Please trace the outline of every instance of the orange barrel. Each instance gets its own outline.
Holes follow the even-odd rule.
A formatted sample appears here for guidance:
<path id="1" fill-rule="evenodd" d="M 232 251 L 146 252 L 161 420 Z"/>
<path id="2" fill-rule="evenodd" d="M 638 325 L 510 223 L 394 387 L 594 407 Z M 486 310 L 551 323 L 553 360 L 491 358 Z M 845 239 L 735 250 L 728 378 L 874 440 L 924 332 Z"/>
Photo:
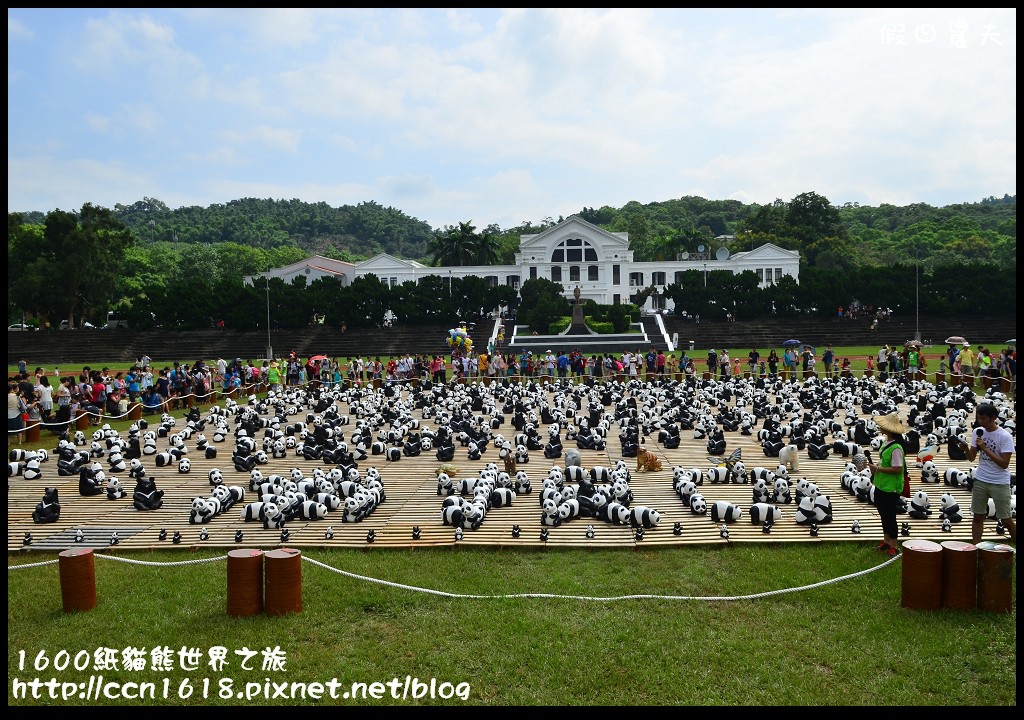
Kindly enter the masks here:
<path id="1" fill-rule="evenodd" d="M 84 409 L 80 408 L 77 411 L 75 419 L 75 429 L 77 430 L 86 431 L 89 426 L 89 415 Z"/>
<path id="2" fill-rule="evenodd" d="M 941 543 L 942 551 L 942 606 L 949 609 L 964 610 L 974 609 L 977 605 L 977 548 L 973 544 L 959 541 L 947 541 Z"/>
<path id="3" fill-rule="evenodd" d="M 1002 392 L 1006 393 L 1010 393 L 1012 389 L 1012 383 L 1011 378 L 1001 377 L 1000 380 L 1000 388 Z"/>
<path id="4" fill-rule="evenodd" d="M 998 545 L 992 548 L 979 548 L 978 593 L 978 607 L 983 610 L 997 612 L 1011 612 L 1013 603 L 1012 580 L 1014 561 L 1014 554 L 1010 548 Z"/>
<path id="5" fill-rule="evenodd" d="M 142 417 L 142 403 L 137 402 L 133 402 L 129 409 L 129 420 L 134 421 L 139 421 Z"/>
<path id="6" fill-rule="evenodd" d="M 30 420 L 26 422 L 25 429 L 25 437 L 27 443 L 37 443 L 40 439 L 42 422 L 38 420 Z"/>
<path id="7" fill-rule="evenodd" d="M 942 576 L 943 560 L 942 547 L 937 543 L 928 540 L 912 539 L 902 543 L 902 593 L 901 606 L 909 609 L 936 610 L 942 608 Z"/>
<path id="8" fill-rule="evenodd" d="M 231 616 L 251 616 L 263 612 L 263 551 L 258 549 L 236 549 L 228 552 L 227 565 L 227 614 Z"/>
<path id="9" fill-rule="evenodd" d="M 301 553 L 298 549 L 284 548 L 265 552 L 265 611 L 267 615 L 275 616 L 302 611 L 302 590 Z"/>
<path id="10" fill-rule="evenodd" d="M 58 559 L 63 609 L 65 613 L 93 610 L 97 604 L 95 576 L 94 554 L 92 549 L 79 547 L 66 550 L 59 553 Z"/>
<path id="11" fill-rule="evenodd" d="M 939 372 L 935 372 L 935 383 L 937 384 L 945 382 L 945 373 Z"/>

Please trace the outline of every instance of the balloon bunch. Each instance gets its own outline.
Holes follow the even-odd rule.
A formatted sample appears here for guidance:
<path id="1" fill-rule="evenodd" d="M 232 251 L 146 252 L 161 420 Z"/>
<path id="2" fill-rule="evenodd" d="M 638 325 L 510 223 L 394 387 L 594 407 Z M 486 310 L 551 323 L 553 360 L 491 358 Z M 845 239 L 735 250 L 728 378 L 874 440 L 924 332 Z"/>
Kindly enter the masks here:
<path id="1" fill-rule="evenodd" d="M 464 326 L 463 327 L 453 328 L 448 331 L 448 337 L 445 339 L 449 347 L 467 352 L 468 353 L 472 352 L 473 342 Z"/>

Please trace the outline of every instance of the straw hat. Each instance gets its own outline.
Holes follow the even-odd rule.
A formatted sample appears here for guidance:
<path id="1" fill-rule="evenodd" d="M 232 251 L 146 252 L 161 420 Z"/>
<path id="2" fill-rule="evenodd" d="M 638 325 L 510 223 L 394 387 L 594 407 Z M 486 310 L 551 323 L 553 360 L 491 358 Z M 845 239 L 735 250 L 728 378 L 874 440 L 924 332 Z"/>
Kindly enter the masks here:
<path id="1" fill-rule="evenodd" d="M 903 420 L 899 417 L 898 413 L 893 413 L 876 418 L 875 422 L 877 427 L 884 431 L 892 434 L 901 435 L 910 431 L 910 427 L 905 424 Z"/>

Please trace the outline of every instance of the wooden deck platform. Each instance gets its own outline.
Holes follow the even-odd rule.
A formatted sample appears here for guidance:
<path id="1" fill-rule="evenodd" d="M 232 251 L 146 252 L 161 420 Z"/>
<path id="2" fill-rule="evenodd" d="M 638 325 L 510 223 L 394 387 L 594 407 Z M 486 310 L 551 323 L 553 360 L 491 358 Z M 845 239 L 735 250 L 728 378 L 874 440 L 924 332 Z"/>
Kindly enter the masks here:
<path id="1" fill-rule="evenodd" d="M 795 520 L 796 503 L 778 505 L 785 515 L 768 532 L 750 521 L 751 485 L 704 483 L 699 489 L 709 504 L 726 499 L 743 509 L 743 518 L 729 525 L 727 539 L 709 515 L 693 515 L 673 489 L 672 466 L 710 468 L 704 442 L 684 429 L 679 449 L 666 450 L 651 436 L 645 445 L 662 460 L 663 470 L 652 472 L 637 471 L 635 459 L 627 458 L 632 475 L 633 504 L 657 509 L 662 521 L 637 540 L 636 529 L 592 518 L 577 518 L 548 529 L 547 541 L 541 541 L 540 483 L 553 465 L 564 467 L 564 458 L 545 460 L 541 451 L 531 451 L 528 463 L 518 466 L 530 476 L 534 493 L 518 496 L 510 507 L 492 509 L 478 530 L 466 530 L 458 541 L 453 527 L 443 524 L 435 474 L 440 464 L 433 450 L 388 463 L 379 455 L 359 463 L 360 471 L 372 466 L 379 469 L 387 498 L 370 516 L 358 523 L 342 523 L 340 510 L 319 521 L 288 521 L 288 541 L 281 541 L 281 531 L 241 520 L 241 503 L 204 526 L 188 523 L 192 498 L 211 494 L 207 471 L 220 468 L 227 484 L 244 486 L 247 503 L 259 499 L 249 489 L 249 474 L 233 470 L 230 457 L 233 439 L 217 444 L 218 458 L 209 461 L 192 449 L 190 474 L 179 474 L 176 467 L 155 468 L 152 455 L 141 458 L 147 471 L 165 495 L 159 511 L 137 511 L 132 504 L 133 480 L 118 472 L 128 496 L 111 501 L 105 496 L 81 497 L 77 477 L 58 477 L 55 457 L 43 464 L 43 477 L 30 481 L 21 476 L 9 477 L 8 511 L 8 552 L 55 552 L 79 545 L 112 552 L 160 549 L 314 547 L 384 549 L 469 545 L 501 547 L 578 547 L 609 548 L 791 542 L 879 542 L 881 526 L 874 507 L 851 496 L 839 483 L 847 459 L 836 455 L 814 462 L 802 451 L 799 471 L 792 480 L 806 477 L 832 500 L 833 521 L 819 526 L 817 536 Z M 899 515 L 899 524 L 909 523 L 909 538 L 970 541 L 970 494 L 967 489 L 920 482 L 920 472 L 911 468 L 914 489 L 925 489 L 931 500 L 932 516 L 925 520 Z M 766 457 L 755 437 L 727 432 L 728 452 L 740 447 L 747 470 L 759 465 L 774 469 L 778 459 Z M 59 522 L 36 525 L 31 516 L 46 487 L 58 487 L 61 510 Z M 287 475 L 296 466 L 308 477 L 315 466 L 329 471 L 333 466 L 290 455 L 259 466 L 262 473 Z M 609 433 L 607 451 L 580 450 L 583 467 L 613 466 L 620 456 L 617 425 Z M 502 463 L 493 445 L 477 461 L 468 461 L 466 449 L 457 446 L 454 463 L 461 476 L 475 476 L 487 462 Z M 943 532 L 938 498 L 946 491 L 958 499 L 965 519 Z M 940 473 L 952 465 L 966 469 L 967 462 L 951 463 L 943 451 L 935 461 Z M 986 523 L 985 538 L 998 541 L 994 520 Z M 507 424 L 495 431 L 509 437 L 516 431 Z M 115 530 L 121 538 L 116 546 L 108 541 Z M 85 536 L 76 544 L 74 535 L 80 528 Z M 181 532 L 180 544 L 172 544 L 174 532 Z M 422 425 L 436 429 L 436 423 L 427 418 Z M 594 538 L 587 538 L 587 525 L 593 525 Z M 25 545 L 25 533 L 32 533 L 31 545 Z M 515 524 L 521 528 L 518 538 L 512 536 Z M 413 539 L 413 527 L 420 528 L 419 539 Z M 290 419 L 302 421 L 307 410 Z M 340 412 L 348 413 L 347 403 L 341 403 Z M 563 441 L 565 448 L 575 447 L 575 442 Z M 210 537 L 199 540 L 204 527 Z M 370 529 L 374 531 L 373 543 L 367 541 Z M 168 440 L 161 439 L 158 446 L 163 450 Z M 334 538 L 324 538 L 329 526 Z M 548 427 L 538 427 L 543 438 Z M 861 532 L 851 530 L 856 520 Z"/>

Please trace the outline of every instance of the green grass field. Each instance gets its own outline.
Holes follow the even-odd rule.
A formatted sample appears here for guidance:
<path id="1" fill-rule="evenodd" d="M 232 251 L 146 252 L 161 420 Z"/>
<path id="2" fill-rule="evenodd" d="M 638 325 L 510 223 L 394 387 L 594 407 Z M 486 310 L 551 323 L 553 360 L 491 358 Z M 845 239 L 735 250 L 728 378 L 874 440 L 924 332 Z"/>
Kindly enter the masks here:
<path id="1" fill-rule="evenodd" d="M 843 544 L 666 548 L 653 550 L 537 551 L 479 549 L 304 551 L 328 567 L 302 562 L 301 612 L 274 617 L 227 616 L 227 562 L 219 554 L 159 552 L 95 561 L 96 609 L 64 614 L 56 565 L 8 571 L 8 687 L 27 676 L 81 683 L 100 673 L 109 681 L 168 682 L 172 696 L 149 699 L 50 700 L 9 696 L 9 705 L 350 705 L 752 706 L 1011 706 L 1016 704 L 1016 613 L 901 608 L 901 560 L 887 563 L 867 545 Z M 337 678 L 346 691 L 354 683 L 387 682 L 407 675 L 424 682 L 467 684 L 468 699 L 339 698 L 335 699 L 237 698 L 234 692 L 262 692 L 267 681 L 308 684 Z M 197 648 L 204 662 L 196 670 L 181 670 L 176 657 L 168 670 L 53 670 L 58 655 L 130 648 Z M 287 657 L 283 669 L 242 669 L 235 650 L 277 648 Z M 211 670 L 204 661 L 213 647 L 227 647 L 229 667 Z M 9 557 L 9 565 L 40 561 L 35 555 Z M 227 700 L 215 694 L 225 680 L 231 687 Z M 188 699 L 176 695 L 183 682 L 194 690 Z M 525 592 L 553 597 L 504 597 Z M 603 599 L 627 595 L 645 596 L 617 601 Z M 35 670 L 38 657 L 51 666 Z"/>

